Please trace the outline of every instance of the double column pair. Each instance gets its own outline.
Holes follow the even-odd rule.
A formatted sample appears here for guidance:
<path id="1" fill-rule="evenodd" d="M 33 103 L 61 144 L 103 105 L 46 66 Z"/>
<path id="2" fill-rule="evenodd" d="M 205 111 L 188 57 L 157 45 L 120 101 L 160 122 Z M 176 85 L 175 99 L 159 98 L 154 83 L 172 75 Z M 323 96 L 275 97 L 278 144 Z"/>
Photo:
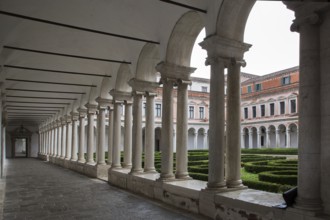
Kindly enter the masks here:
<path id="1" fill-rule="evenodd" d="M 161 80 L 163 84 L 163 94 L 162 117 L 162 126 L 161 149 L 162 152 L 161 157 L 161 172 L 159 180 L 168 180 L 176 178 L 181 179 L 190 179 L 187 168 L 188 162 L 187 144 L 188 138 L 188 132 L 187 134 L 188 126 L 188 87 L 191 83 L 190 78 L 190 74 L 195 71 L 195 68 L 181 66 L 174 64 L 161 62 L 155 67 L 161 74 Z M 173 93 L 173 88 L 176 84 L 178 86 L 177 95 L 177 119 L 176 123 L 177 127 L 176 129 L 177 133 L 176 137 L 176 171 L 174 177 L 173 170 L 173 102 L 174 98 Z"/>
<path id="2" fill-rule="evenodd" d="M 201 44 L 202 48 L 207 50 L 208 56 L 206 64 L 211 66 L 210 89 L 210 111 L 209 134 L 209 172 L 207 189 L 214 190 L 227 188 L 242 188 L 242 183 L 240 170 L 241 162 L 241 149 L 240 108 L 240 67 L 245 64 L 243 57 L 244 52 L 248 50 L 251 45 L 245 44 L 241 42 L 223 38 L 215 35 L 205 39 Z M 228 68 L 227 81 L 227 112 L 226 143 L 225 140 L 225 69 Z M 225 161 L 225 151 L 226 153 L 226 164 Z"/>
<path id="3" fill-rule="evenodd" d="M 135 91 L 131 94 L 133 94 L 133 153 L 132 168 L 130 174 L 138 174 L 144 172 L 150 173 L 155 172 L 154 161 L 154 98 L 156 94 L 153 92 L 141 92 Z M 143 149 L 142 144 L 143 146 L 142 137 L 142 101 L 144 94 L 146 97 L 146 111 L 145 116 L 146 114 L 145 139 L 145 149 L 144 166 L 144 170 L 142 167 L 142 157 Z M 133 85 L 133 89 L 138 84 L 136 79 L 133 83 L 131 80 L 131 85 Z"/>

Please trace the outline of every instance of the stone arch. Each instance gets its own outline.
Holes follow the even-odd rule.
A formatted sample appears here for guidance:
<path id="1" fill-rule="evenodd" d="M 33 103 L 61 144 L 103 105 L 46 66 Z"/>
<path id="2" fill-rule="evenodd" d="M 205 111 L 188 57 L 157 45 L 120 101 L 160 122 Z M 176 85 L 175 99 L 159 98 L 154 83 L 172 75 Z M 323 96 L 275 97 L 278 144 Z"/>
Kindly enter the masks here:
<path id="1" fill-rule="evenodd" d="M 116 81 L 115 88 L 116 91 L 127 92 L 131 92 L 132 90 L 131 86 L 128 83 L 128 81 L 134 77 L 132 73 L 128 64 L 121 64 L 118 70 Z"/>
<path id="2" fill-rule="evenodd" d="M 277 147 L 284 148 L 286 147 L 286 126 L 282 124 L 280 124 L 277 129 L 278 129 L 279 141 L 279 146 Z"/>
<path id="3" fill-rule="evenodd" d="M 244 33 L 245 27 L 247 20 L 252 8 L 255 3 L 255 0 L 250 1 L 242 0 L 232 0 L 230 1 L 223 1 L 220 7 L 217 20 L 216 29 L 216 33 L 217 35 L 225 38 L 234 40 L 242 42 L 244 37 Z"/>
<path id="4" fill-rule="evenodd" d="M 189 11 L 182 16 L 177 22 L 174 27 L 168 42 L 166 54 L 166 62 L 169 63 L 176 64 L 182 66 L 190 67 L 190 63 L 192 51 L 195 41 L 198 35 L 204 27 L 204 22 L 201 16 L 198 12 L 194 11 Z"/>
<path id="5" fill-rule="evenodd" d="M 103 99 L 112 99 L 112 97 L 109 92 L 110 92 L 111 88 L 111 81 L 109 77 L 104 77 L 102 80 L 100 88 L 99 97 Z"/>
<path id="6" fill-rule="evenodd" d="M 197 139 L 197 149 L 205 149 L 208 148 L 204 145 L 206 145 L 206 141 L 205 143 L 206 137 L 207 139 L 206 133 L 204 128 L 199 128 L 197 134 L 198 134 Z"/>
<path id="7" fill-rule="evenodd" d="M 156 82 L 157 80 L 156 71 L 155 67 L 160 61 L 160 57 L 159 46 L 155 44 L 147 43 L 146 43 L 142 49 L 137 63 L 136 78 L 139 80 L 152 82 Z"/>
<path id="8" fill-rule="evenodd" d="M 268 132 L 267 130 L 269 137 L 269 142 L 268 144 L 270 148 L 274 148 L 276 145 L 276 129 L 274 125 L 270 125 L 268 128 Z"/>
<path id="9" fill-rule="evenodd" d="M 260 146 L 261 148 L 266 147 L 266 130 L 265 126 L 260 126 L 259 129 L 260 137 L 259 136 L 260 140 Z"/>
<path id="10" fill-rule="evenodd" d="M 195 146 L 195 139 L 196 137 L 194 136 L 198 135 L 196 133 L 196 129 L 192 127 L 188 129 L 188 147 L 189 151 L 191 149 L 196 149 L 197 146 Z"/>
<path id="11" fill-rule="evenodd" d="M 160 127 L 156 127 L 155 130 L 155 151 L 161 151 L 160 147 L 161 133 L 161 129 Z"/>
<path id="12" fill-rule="evenodd" d="M 241 143 L 242 147 L 243 148 L 248 149 L 249 147 L 249 129 L 246 127 L 244 127 L 242 132 L 243 136 L 242 145 Z"/>
<path id="13" fill-rule="evenodd" d="M 288 129 L 290 132 L 289 131 L 290 137 L 290 146 L 287 147 L 298 148 L 298 125 L 295 123 L 291 123 L 290 125 L 289 123 Z"/>
<path id="14" fill-rule="evenodd" d="M 258 129 L 255 127 L 251 127 L 250 129 L 249 138 L 253 139 L 251 140 L 249 140 L 252 145 L 252 146 L 249 147 L 251 148 L 257 148 L 257 144 L 258 140 L 257 137 L 258 139 L 257 135 Z"/>

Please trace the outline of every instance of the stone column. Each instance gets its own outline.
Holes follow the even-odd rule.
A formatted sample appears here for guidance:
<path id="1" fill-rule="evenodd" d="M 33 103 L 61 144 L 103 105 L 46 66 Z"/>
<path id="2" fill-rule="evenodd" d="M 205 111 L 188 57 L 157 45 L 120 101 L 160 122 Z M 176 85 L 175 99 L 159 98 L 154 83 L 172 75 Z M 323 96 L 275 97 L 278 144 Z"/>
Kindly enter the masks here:
<path id="1" fill-rule="evenodd" d="M 220 189 L 226 187 L 226 183 L 224 177 L 224 166 L 225 168 L 224 160 L 225 138 L 225 132 L 224 128 L 225 124 L 225 114 L 224 110 L 225 105 L 224 94 L 224 86 L 225 82 L 224 77 L 225 62 L 228 62 L 220 58 L 212 58 L 208 57 L 208 62 L 211 66 L 210 89 L 210 108 L 209 115 L 210 113 L 209 130 L 209 174 L 208 178 L 207 189 Z"/>
<path id="2" fill-rule="evenodd" d="M 126 168 L 132 168 L 132 102 L 130 101 L 126 101 L 124 102 L 125 108 L 125 120 L 124 125 L 125 129 L 124 146 L 124 156 L 123 167 Z"/>
<path id="3" fill-rule="evenodd" d="M 265 144 L 266 148 L 270 148 L 270 131 L 267 127 L 266 132 L 266 143 Z"/>
<path id="4" fill-rule="evenodd" d="M 66 121 L 63 117 L 61 120 L 62 126 L 62 142 L 61 140 L 62 146 L 61 155 L 61 159 L 64 159 L 65 158 L 66 150 Z"/>
<path id="5" fill-rule="evenodd" d="M 226 179 L 228 188 L 238 188 L 243 186 L 242 183 L 240 170 L 241 168 L 241 138 L 240 140 L 241 132 L 241 98 L 240 69 L 240 65 L 245 61 L 239 61 L 235 59 L 232 59 L 228 69 L 227 80 L 227 119 L 226 128 L 227 132 L 226 145 Z M 258 147 L 260 147 L 260 132 L 258 132 Z"/>
<path id="6" fill-rule="evenodd" d="M 156 172 L 154 164 L 154 155 L 155 143 L 154 116 L 154 111 L 155 105 L 154 98 L 156 95 L 156 93 L 152 93 L 148 92 L 146 94 L 146 117 L 145 138 L 145 151 L 144 168 L 144 172 Z"/>
<path id="7" fill-rule="evenodd" d="M 143 172 L 142 165 L 142 98 L 144 94 L 144 93 L 136 91 L 134 92 L 133 93 L 133 147 L 132 151 L 133 155 L 133 165 L 131 170 L 131 174 L 134 174 Z"/>
<path id="8" fill-rule="evenodd" d="M 120 156 L 120 152 L 121 132 L 121 106 L 122 102 L 115 100 L 114 103 L 114 113 L 113 134 L 113 147 L 112 160 L 111 169 L 121 168 Z"/>
<path id="9" fill-rule="evenodd" d="M 252 149 L 253 147 L 253 133 L 252 128 L 249 132 L 249 149 Z"/>
<path id="10" fill-rule="evenodd" d="M 53 123 L 51 123 L 50 126 L 50 149 L 49 156 L 53 156 L 54 148 L 54 130 Z"/>
<path id="11" fill-rule="evenodd" d="M 71 158 L 72 139 L 72 135 L 71 120 L 70 116 L 67 116 L 66 118 L 67 122 L 66 127 L 66 154 L 65 158 L 66 160 L 70 160 Z"/>
<path id="12" fill-rule="evenodd" d="M 311 211 L 320 211 L 322 208 L 320 189 L 321 175 L 321 151 L 320 147 L 322 143 L 321 133 L 327 130 L 320 131 L 323 124 L 323 120 L 320 116 L 321 109 L 320 106 L 321 101 L 320 97 L 325 91 L 320 86 L 321 82 L 326 84 L 326 81 L 322 82 L 321 80 L 325 80 L 320 75 L 320 25 L 321 21 L 318 14 L 314 13 L 321 4 L 315 4 L 305 4 L 298 5 L 294 4 L 295 14 L 297 18 L 291 28 L 291 30 L 300 31 L 300 59 L 299 63 L 300 67 L 298 105 L 299 103 L 299 147 L 298 156 L 299 160 L 298 173 L 298 195 L 296 199 L 295 207 L 301 209 Z M 328 114 L 328 104 L 327 107 L 326 114 Z M 328 79 L 328 70 L 327 75 L 326 79 Z M 289 7 L 290 3 L 286 3 Z M 327 129 L 326 126 L 322 128 Z"/>
<path id="13" fill-rule="evenodd" d="M 48 125 L 48 129 L 47 134 L 48 132 L 47 139 L 47 155 L 51 155 L 51 129 L 50 125 Z"/>
<path id="14" fill-rule="evenodd" d="M 77 112 L 71 112 L 72 126 L 72 144 L 71 157 L 71 161 L 77 161 L 77 157 L 78 143 L 78 127 L 77 123 L 79 115 L 79 113 Z"/>
<path id="15" fill-rule="evenodd" d="M 291 142 L 291 132 L 289 128 L 286 130 L 286 148 L 290 148 Z"/>
<path id="16" fill-rule="evenodd" d="M 162 120 L 162 124 L 161 147 L 162 151 L 161 156 L 161 171 L 160 178 L 161 180 L 170 179 L 174 179 L 173 168 L 173 85 L 177 81 L 169 78 L 162 78 L 163 85 L 163 89 Z"/>
<path id="17" fill-rule="evenodd" d="M 57 130 L 58 128 L 57 135 L 57 154 L 56 156 L 58 159 L 61 155 L 61 135 L 62 131 L 61 122 L 60 120 L 57 120 Z"/>
<path id="18" fill-rule="evenodd" d="M 98 107 L 99 111 L 98 118 L 99 116 L 98 123 L 98 157 L 97 164 L 100 165 L 105 165 L 105 152 L 104 148 L 105 144 L 105 114 L 106 106 L 100 105 Z"/>
<path id="19" fill-rule="evenodd" d="M 86 163 L 90 165 L 94 165 L 95 164 L 94 157 L 94 119 L 97 105 L 91 104 L 87 104 L 85 105 L 87 108 L 88 127 L 87 136 L 87 159 Z"/>
<path id="20" fill-rule="evenodd" d="M 85 150 L 84 152 L 85 144 L 85 119 L 87 111 L 88 110 L 80 108 L 78 109 L 79 115 L 79 141 L 78 145 L 79 147 L 78 158 L 78 162 L 83 163 L 85 163 L 86 162 L 85 157 Z"/>
<path id="21" fill-rule="evenodd" d="M 175 177 L 178 179 L 191 179 L 189 176 L 187 167 L 188 163 L 188 154 L 187 150 L 188 146 L 188 104 L 188 85 L 191 84 L 191 81 L 186 81 L 180 80 L 178 81 L 177 100 L 177 124 L 176 122 L 177 127 L 176 132 L 177 130 L 176 147 L 177 145 L 176 154 L 176 170 Z M 197 143 L 197 138 L 195 138 L 194 143 L 194 149 L 196 149 Z"/>
<path id="22" fill-rule="evenodd" d="M 276 148 L 279 148 L 280 146 L 280 134 L 281 130 L 280 129 L 276 129 Z"/>
<path id="23" fill-rule="evenodd" d="M 261 148 L 261 136 L 262 134 L 260 130 L 258 130 L 257 133 L 257 148 Z"/>
<path id="24" fill-rule="evenodd" d="M 6 118 L 2 121 L 3 125 L 2 130 L 1 129 L 2 134 L 1 143 L 1 156 L 0 160 L 1 166 L 1 178 L 3 177 L 4 163 L 5 158 L 6 140 L 6 130 L 7 124 L 7 120 Z M 0 122 L 1 124 L 1 120 Z"/>
<path id="25" fill-rule="evenodd" d="M 108 139 L 108 159 L 107 164 L 110 165 L 112 164 L 113 143 L 113 131 L 114 125 L 113 120 L 114 122 L 113 112 L 113 108 L 110 107 L 108 108 L 109 112 L 109 122 Z"/>

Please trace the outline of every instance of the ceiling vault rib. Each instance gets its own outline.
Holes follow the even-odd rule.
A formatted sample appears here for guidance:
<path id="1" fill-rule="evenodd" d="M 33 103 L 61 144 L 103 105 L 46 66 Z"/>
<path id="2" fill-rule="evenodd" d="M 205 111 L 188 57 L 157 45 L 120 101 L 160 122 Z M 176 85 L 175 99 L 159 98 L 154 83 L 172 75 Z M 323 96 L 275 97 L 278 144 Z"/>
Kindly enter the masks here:
<path id="1" fill-rule="evenodd" d="M 22 80 L 18 79 L 6 78 L 6 80 L 11 81 L 21 82 L 32 83 L 50 84 L 59 85 L 71 86 L 75 86 L 92 87 L 98 87 L 95 85 L 80 84 L 68 83 L 53 82 L 47 81 L 43 81 L 27 80 Z"/>
<path id="2" fill-rule="evenodd" d="M 14 101 L 6 100 L 7 103 L 23 103 L 28 104 L 26 103 L 35 104 L 47 104 L 54 105 L 52 104 L 57 105 L 68 105 L 71 103 L 63 103 L 51 102 L 53 103 L 45 102 L 35 102 L 19 101 Z"/>
<path id="3" fill-rule="evenodd" d="M 35 99 L 51 99 L 66 100 L 78 100 L 75 98 L 70 98 L 54 97 L 41 97 L 37 96 L 39 97 L 35 96 L 20 96 L 10 95 L 6 95 L 7 98 L 20 98 Z"/>
<path id="4" fill-rule="evenodd" d="M 30 108 L 49 108 L 47 109 L 51 108 L 58 109 L 63 109 L 63 107 L 53 106 L 29 106 L 23 105 L 25 106 L 21 105 L 7 105 L 4 107 L 9 107 L 9 108 L 13 107 L 17 108 L 15 107 Z"/>
<path id="5" fill-rule="evenodd" d="M 112 77 L 109 75 L 95 74 L 89 73 L 85 73 L 69 71 L 55 70 L 47 69 L 37 68 L 27 67 L 12 65 L 4 65 L 4 67 L 8 68 L 19 69 L 26 70 L 39 71 L 48 72 L 57 73 L 66 74 L 77 75 L 81 75 L 97 77 Z"/>
<path id="6" fill-rule="evenodd" d="M 32 92 L 50 93 L 54 93 L 67 94 L 78 94 L 82 95 L 83 94 L 87 94 L 84 92 L 75 92 L 65 91 L 61 91 L 45 90 L 36 90 L 20 89 L 10 88 L 6 88 L 6 90 L 13 91 L 17 91 Z"/>
<path id="7" fill-rule="evenodd" d="M 170 0 L 159 0 L 166 3 L 175 5 L 186 8 L 194 10 L 199 12 L 206 13 L 207 13 L 207 10 L 202 9 L 195 7 L 180 3 Z"/>
<path id="8" fill-rule="evenodd" d="M 24 113 L 24 111 L 37 112 L 59 112 L 59 110 L 50 110 L 46 109 L 38 110 L 40 109 L 35 109 L 23 108 L 25 109 L 15 108 L 9 107 L 8 109 L 7 107 L 7 112 L 19 112 L 23 111 Z"/>
<path id="9" fill-rule="evenodd" d="M 137 41 L 154 44 L 160 44 L 160 43 L 155 41 L 139 38 L 123 35 L 107 32 L 97 30 L 81 27 L 76 26 L 72 25 L 65 24 L 58 22 L 51 21 L 43 19 L 32 17 L 19 14 L 10 12 L 0 10 L 0 14 L 23 19 L 37 22 L 44 23 L 52 25 L 59 26 L 67 28 L 74 29 L 87 32 L 99 34 L 109 36 L 126 39 L 130 40 Z"/>
<path id="10" fill-rule="evenodd" d="M 82 56 L 69 54 L 59 53 L 52 52 L 46 51 L 37 50 L 24 48 L 19 47 L 7 46 L 6 45 L 2 47 L 5 49 L 9 49 L 23 51 L 28 52 L 39 53 L 43 54 L 60 56 L 67 57 L 82 59 L 86 59 L 90 60 L 101 61 L 105 62 L 116 63 L 131 64 L 131 62 L 127 61 L 122 61 L 118 60 L 108 59 L 99 58 Z"/>

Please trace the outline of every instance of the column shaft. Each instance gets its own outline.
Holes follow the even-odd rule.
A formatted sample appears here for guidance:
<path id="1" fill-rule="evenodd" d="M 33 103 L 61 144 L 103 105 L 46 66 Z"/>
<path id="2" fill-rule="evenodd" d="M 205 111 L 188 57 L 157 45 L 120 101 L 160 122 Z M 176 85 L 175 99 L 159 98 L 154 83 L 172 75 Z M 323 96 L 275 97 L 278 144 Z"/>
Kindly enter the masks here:
<path id="1" fill-rule="evenodd" d="M 226 175 L 227 187 L 232 188 L 242 187 L 241 172 L 240 173 L 241 165 L 241 126 L 240 122 L 241 116 L 241 99 L 240 70 L 240 66 L 233 62 L 229 67 L 227 77 L 227 120 L 226 129 L 227 127 L 226 162 L 227 166 Z M 259 139 L 258 146 L 259 146 L 260 140 Z M 258 138 L 260 139 L 259 135 Z"/>
<path id="2" fill-rule="evenodd" d="M 209 172 L 207 188 L 210 189 L 216 189 L 225 187 L 226 185 L 224 178 L 224 159 L 225 139 L 224 141 L 225 134 L 224 125 L 225 127 L 224 106 L 225 108 L 224 95 L 224 69 L 225 67 L 223 62 L 217 59 L 211 63 L 210 93 L 210 111 L 209 134 Z"/>
<path id="3" fill-rule="evenodd" d="M 72 135 L 71 120 L 69 121 L 71 122 L 67 122 L 66 127 L 66 154 L 65 158 L 66 160 L 70 160 L 71 159 L 71 155 L 72 141 Z"/>
<path id="4" fill-rule="evenodd" d="M 109 108 L 109 123 L 108 140 L 108 159 L 107 164 L 110 165 L 112 164 L 113 142 L 113 131 L 114 125 L 113 121 L 114 121 L 113 113 L 113 109 Z"/>
<path id="5" fill-rule="evenodd" d="M 170 179 L 174 178 L 173 169 L 173 85 L 175 81 L 167 78 L 163 80 L 163 93 L 162 116 L 162 122 L 161 147 L 160 145 L 161 151 L 161 170 L 160 179 Z"/>
<path id="6" fill-rule="evenodd" d="M 99 107 L 99 111 L 98 118 L 99 116 L 98 123 L 99 123 L 98 128 L 98 159 L 97 164 L 100 165 L 105 165 L 105 152 L 104 148 L 105 144 L 105 108 L 103 108 Z"/>
<path id="7" fill-rule="evenodd" d="M 187 166 L 188 164 L 188 154 L 187 150 L 188 146 L 188 109 L 188 91 L 187 87 L 189 82 L 184 82 L 180 81 L 178 85 L 177 102 L 177 120 L 176 127 L 177 125 L 176 146 L 177 146 L 176 153 L 176 170 L 175 177 L 179 179 L 190 179 Z M 195 140 L 194 143 L 195 146 Z"/>
<path id="8" fill-rule="evenodd" d="M 64 122 L 62 122 L 62 143 L 61 158 L 63 159 L 65 158 L 66 146 L 66 127 Z"/>
<path id="9" fill-rule="evenodd" d="M 298 106 L 299 104 L 299 147 L 298 156 L 299 160 L 298 173 L 298 196 L 296 200 L 296 207 L 307 210 L 321 210 L 321 198 L 320 191 L 321 171 L 320 157 L 321 136 L 320 123 L 321 119 L 320 114 L 320 67 L 319 63 L 320 57 L 320 42 L 319 25 L 304 24 L 299 27 L 300 35 L 300 59 L 299 64 L 300 66 Z"/>
<path id="10" fill-rule="evenodd" d="M 134 92 L 133 107 L 133 147 L 132 151 L 133 155 L 133 161 L 131 172 L 132 174 L 137 173 L 139 173 L 143 171 L 142 166 L 142 96 L 143 94 L 139 92 Z"/>
<path id="11" fill-rule="evenodd" d="M 61 125 L 62 124 L 58 123 L 58 127 L 57 138 L 57 153 L 56 157 L 60 157 L 61 155 L 61 132 L 62 134 L 61 129 L 62 131 L 61 126 Z"/>
<path id="12" fill-rule="evenodd" d="M 84 146 L 85 148 L 85 115 L 80 115 L 79 118 L 79 125 L 80 123 L 79 130 L 79 144 L 78 162 L 83 163 L 85 163 Z"/>
<path id="13" fill-rule="evenodd" d="M 88 125 L 87 142 L 87 162 L 85 163 L 89 164 L 94 165 L 95 161 L 94 160 L 94 140 L 94 112 L 88 112 Z"/>
<path id="14" fill-rule="evenodd" d="M 113 169 L 117 168 L 121 168 L 120 157 L 120 153 L 121 135 L 121 102 L 114 101 L 114 113 L 113 140 L 113 146 L 112 163 L 111 168 Z"/>
<path id="15" fill-rule="evenodd" d="M 77 150 L 78 146 L 76 145 L 78 145 L 77 140 L 78 131 L 77 126 L 77 118 L 73 118 L 72 123 L 72 146 L 71 157 L 71 161 L 77 161 Z M 76 117 L 75 115 L 74 117 Z"/>
<path id="16" fill-rule="evenodd" d="M 279 148 L 280 146 L 280 130 L 278 129 L 276 129 L 276 148 Z"/>
<path id="17" fill-rule="evenodd" d="M 249 137 L 248 135 L 249 139 L 249 148 L 252 149 L 253 147 L 253 132 L 251 129 L 249 132 Z"/>
<path id="18" fill-rule="evenodd" d="M 132 166 L 132 103 L 128 102 L 125 102 L 125 120 L 124 125 L 125 129 L 124 146 L 124 156 L 123 167 L 126 168 L 131 168 Z"/>
<path id="19" fill-rule="evenodd" d="M 290 148 L 291 144 L 291 134 L 290 130 L 287 130 L 286 133 L 286 147 L 289 148 Z"/>
<path id="20" fill-rule="evenodd" d="M 145 138 L 145 153 L 144 168 L 144 172 L 157 172 L 155 171 L 154 160 L 155 139 L 154 122 L 154 105 L 155 107 L 154 99 L 155 95 L 147 93 L 146 98 L 146 117 Z"/>

